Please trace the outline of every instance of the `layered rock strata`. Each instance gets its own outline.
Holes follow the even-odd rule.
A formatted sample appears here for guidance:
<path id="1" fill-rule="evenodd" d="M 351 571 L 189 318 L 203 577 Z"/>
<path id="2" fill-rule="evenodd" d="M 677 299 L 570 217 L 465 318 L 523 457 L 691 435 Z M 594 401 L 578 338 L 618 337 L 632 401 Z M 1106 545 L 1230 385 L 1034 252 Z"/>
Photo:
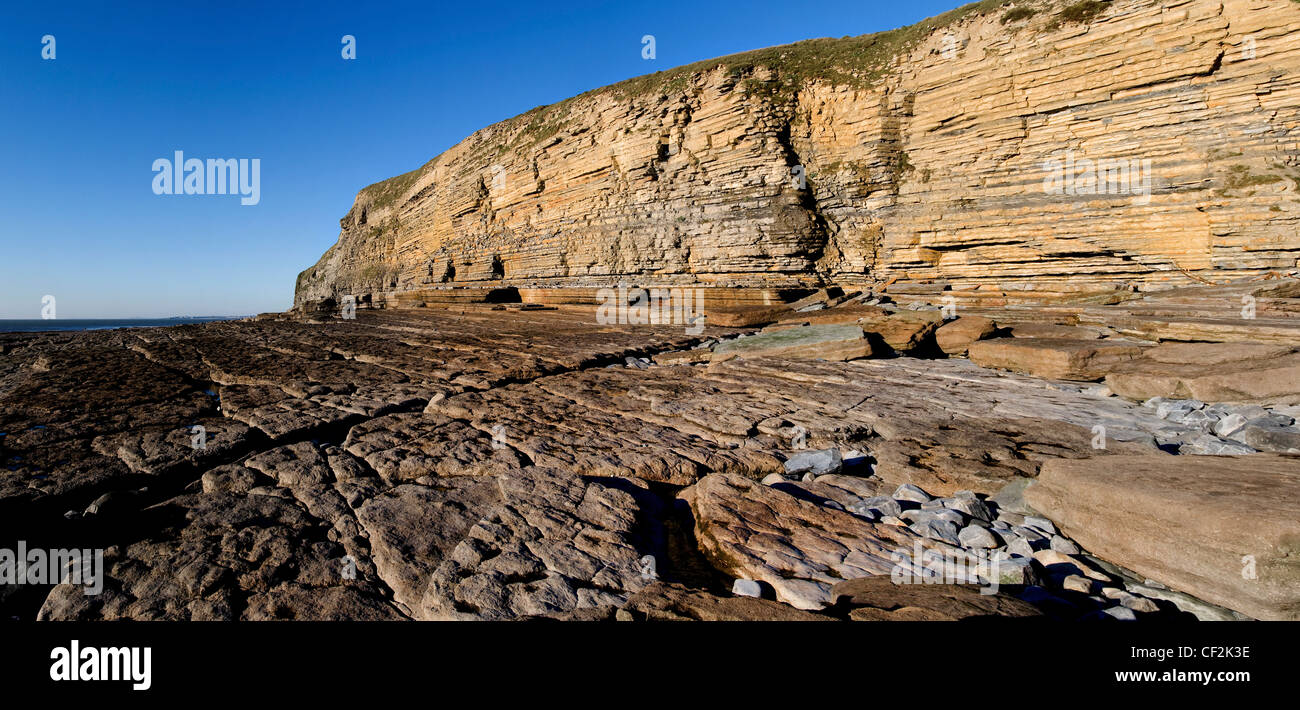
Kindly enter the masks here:
<path id="1" fill-rule="evenodd" d="M 1074 297 L 1083 290 L 1102 298 L 1140 287 L 1293 269 L 1300 254 L 1300 143 L 1300 6 L 1287 0 L 1065 1 L 985 0 L 901 30 L 862 37 L 814 40 L 711 60 L 607 86 L 482 129 L 414 171 L 363 189 L 342 221 L 339 241 L 297 279 L 296 305 L 353 294 L 376 304 L 410 305 L 446 298 L 443 286 L 594 287 L 616 284 L 695 284 L 767 288 L 836 283 L 945 281 L 955 294 L 976 294 L 1010 303 Z"/>

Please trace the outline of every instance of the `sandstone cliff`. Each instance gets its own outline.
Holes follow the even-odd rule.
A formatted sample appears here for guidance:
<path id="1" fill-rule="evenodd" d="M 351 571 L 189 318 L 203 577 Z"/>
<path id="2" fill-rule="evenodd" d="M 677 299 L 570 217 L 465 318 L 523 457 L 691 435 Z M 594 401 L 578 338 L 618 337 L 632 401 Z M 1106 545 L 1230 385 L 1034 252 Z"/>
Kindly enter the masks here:
<path id="1" fill-rule="evenodd" d="M 622 281 L 778 287 L 823 282 L 948 281 L 958 288 L 1076 288 L 1080 283 L 1117 282 L 1147 287 L 1195 276 L 1214 279 L 1296 268 L 1300 242 L 1300 5 L 1290 0 L 984 1 L 900 30 L 855 38 L 813 40 L 698 63 L 605 87 L 482 129 L 418 169 L 363 189 L 343 220 L 339 241 L 298 278 L 295 304 L 345 294 L 384 295 L 461 285 L 592 286 Z"/>

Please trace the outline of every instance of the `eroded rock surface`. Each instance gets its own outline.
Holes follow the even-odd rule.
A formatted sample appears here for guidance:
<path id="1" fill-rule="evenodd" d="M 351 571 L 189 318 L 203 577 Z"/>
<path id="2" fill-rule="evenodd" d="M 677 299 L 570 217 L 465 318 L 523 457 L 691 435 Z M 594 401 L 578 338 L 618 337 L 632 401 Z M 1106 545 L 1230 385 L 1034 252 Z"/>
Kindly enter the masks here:
<path id="1" fill-rule="evenodd" d="M 605 325 L 592 307 L 564 303 L 549 310 L 470 303 L 405 310 L 360 309 L 353 320 L 324 312 L 152 330 L 0 335 L 0 544 L 105 549 L 104 592 L 93 596 L 53 579 L 0 593 L 0 605 L 11 615 L 57 619 L 539 619 L 952 618 L 1019 615 L 1023 601 L 1053 618 L 1233 617 L 1287 615 L 1292 579 L 1283 575 L 1286 513 L 1274 515 L 1256 562 L 1282 582 L 1264 590 L 1196 581 L 1207 562 L 1190 553 L 1162 566 L 1104 536 L 1146 513 L 1121 507 L 1089 517 L 1022 491 L 1045 470 L 1100 470 L 1125 504 L 1181 510 L 1158 491 L 1193 496 L 1199 521 L 1242 518 L 1274 492 L 1263 478 L 1247 490 L 1207 475 L 1174 484 L 1147 481 L 1152 471 L 1174 471 L 1206 454 L 1244 454 L 1247 471 L 1265 454 L 1300 448 L 1299 406 L 1274 402 L 1213 402 L 1167 396 L 1132 402 L 1101 384 L 1070 382 L 988 368 L 958 354 L 990 345 L 1059 349 L 1054 339 L 1021 337 L 995 322 L 1096 330 L 1081 352 L 1139 343 L 1137 356 L 1102 368 L 1153 367 L 1173 378 L 1215 367 L 1248 382 L 1254 365 L 1291 358 L 1300 343 L 1277 343 L 1278 326 L 1247 321 L 1231 333 L 1266 333 L 1260 343 L 1155 341 L 1145 323 L 1223 313 L 1223 295 L 1257 294 L 1275 322 L 1300 314 L 1283 283 L 1183 290 L 1110 305 L 1057 303 L 1049 309 L 965 305 L 946 322 L 936 304 L 947 287 L 929 285 L 853 295 L 818 291 L 762 331 L 690 324 Z M 965 592 L 904 590 L 840 604 L 836 585 L 925 567 L 935 555 L 973 563 L 961 582 L 998 582 L 1008 602 L 958 599 Z M 1177 543 L 1192 550 L 1233 550 L 1238 538 L 1208 524 L 1181 528 Z M 827 330 L 853 332 L 854 359 L 817 356 L 825 341 L 792 337 Z M 768 338 L 806 349 L 802 353 L 756 348 L 723 360 L 734 344 Z M 1125 538 L 1146 545 L 1175 545 L 1153 527 Z"/>
<path id="2" fill-rule="evenodd" d="M 1300 457 L 1258 455 L 1243 457 L 1192 456 L 1184 457 L 1124 457 L 1111 461 L 1049 461 L 1037 482 L 1026 491 L 1026 501 L 1059 523 L 1063 530 L 1099 555 L 1199 598 L 1231 607 L 1256 618 L 1278 620 L 1300 618 Z"/>

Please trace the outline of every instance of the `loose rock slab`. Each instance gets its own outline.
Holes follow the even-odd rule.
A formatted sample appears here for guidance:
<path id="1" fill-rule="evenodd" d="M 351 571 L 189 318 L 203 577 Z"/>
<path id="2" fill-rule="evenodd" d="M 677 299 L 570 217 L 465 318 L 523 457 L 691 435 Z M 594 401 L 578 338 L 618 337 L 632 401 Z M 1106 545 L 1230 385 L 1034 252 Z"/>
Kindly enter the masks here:
<path id="1" fill-rule="evenodd" d="M 833 603 L 832 586 L 842 580 L 875 575 L 889 575 L 897 561 L 894 552 L 910 549 L 923 538 L 904 528 L 870 523 L 852 514 L 816 504 L 734 474 L 710 474 L 681 495 L 692 506 L 697 544 L 714 566 L 726 574 L 765 582 L 775 589 L 777 599 L 804 610 L 818 610 Z M 961 552 L 927 539 L 922 545 Z"/>
<path id="2" fill-rule="evenodd" d="M 1113 368 L 1142 354 L 1142 346 L 1134 342 L 1118 341 L 1045 338 L 1002 338 L 975 342 L 970 345 L 968 355 L 971 361 L 985 367 L 999 368 L 1044 378 L 1080 381 L 1100 380 Z"/>
<path id="3" fill-rule="evenodd" d="M 1052 460 L 1045 463 L 1037 481 L 1026 490 L 1026 502 L 1055 521 L 1064 532 L 1094 554 L 1197 597 L 1266 620 L 1300 620 L 1300 458 L 1259 454 L 1240 457 L 1194 456 L 1115 456 L 1082 460 Z"/>
<path id="4" fill-rule="evenodd" d="M 782 357 L 798 359 L 850 360 L 870 356 L 872 352 L 870 344 L 864 337 L 862 328 L 855 325 L 814 325 L 812 326 L 788 328 L 721 343 L 714 347 L 713 361 L 728 359 L 734 356 L 747 357 Z"/>

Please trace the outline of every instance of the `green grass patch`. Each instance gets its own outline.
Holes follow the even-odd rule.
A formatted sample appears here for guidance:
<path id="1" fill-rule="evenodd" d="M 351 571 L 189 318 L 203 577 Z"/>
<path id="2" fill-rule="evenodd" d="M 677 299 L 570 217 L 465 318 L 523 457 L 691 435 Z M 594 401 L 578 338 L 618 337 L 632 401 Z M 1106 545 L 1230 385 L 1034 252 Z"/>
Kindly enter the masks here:
<path id="1" fill-rule="evenodd" d="M 1035 9 L 1026 7 L 1014 7 L 1002 15 L 1000 19 L 1000 24 L 1005 25 L 1027 19 L 1035 15 L 1037 11 Z"/>

